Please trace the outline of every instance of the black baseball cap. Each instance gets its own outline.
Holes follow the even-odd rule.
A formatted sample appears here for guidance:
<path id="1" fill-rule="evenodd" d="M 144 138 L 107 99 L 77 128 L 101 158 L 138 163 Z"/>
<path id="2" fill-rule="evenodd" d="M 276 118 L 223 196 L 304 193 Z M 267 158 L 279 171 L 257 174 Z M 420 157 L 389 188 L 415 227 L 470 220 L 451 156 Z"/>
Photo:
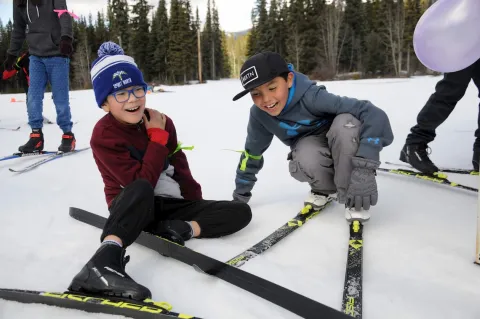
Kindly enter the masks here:
<path id="1" fill-rule="evenodd" d="M 243 65 L 240 71 L 240 79 L 245 90 L 235 96 L 232 101 L 235 101 L 246 95 L 249 91 L 266 83 L 272 80 L 276 77 L 282 74 L 290 71 L 286 62 L 281 55 L 276 52 L 265 52 L 259 53 L 249 58 Z"/>

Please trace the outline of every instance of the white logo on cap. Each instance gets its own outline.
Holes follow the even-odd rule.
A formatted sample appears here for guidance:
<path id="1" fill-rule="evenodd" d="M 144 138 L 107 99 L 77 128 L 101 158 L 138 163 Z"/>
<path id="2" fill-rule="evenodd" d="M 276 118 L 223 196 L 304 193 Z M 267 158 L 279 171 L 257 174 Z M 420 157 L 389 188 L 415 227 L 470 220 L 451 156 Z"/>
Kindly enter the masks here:
<path id="1" fill-rule="evenodd" d="M 258 79 L 258 74 L 255 66 L 253 66 L 243 71 L 240 76 L 241 78 L 242 85 L 245 86 L 249 83 L 257 79 Z"/>

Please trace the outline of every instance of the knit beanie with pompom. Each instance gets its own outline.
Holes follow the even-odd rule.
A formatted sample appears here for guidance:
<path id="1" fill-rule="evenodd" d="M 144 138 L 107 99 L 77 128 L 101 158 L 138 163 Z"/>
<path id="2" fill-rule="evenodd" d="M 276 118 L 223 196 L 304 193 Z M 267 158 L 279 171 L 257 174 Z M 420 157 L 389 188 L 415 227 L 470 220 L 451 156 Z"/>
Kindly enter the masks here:
<path id="1" fill-rule="evenodd" d="M 117 91 L 133 86 L 147 86 L 143 78 L 142 72 L 138 69 L 137 65 L 132 57 L 126 55 L 121 47 L 115 43 L 111 42 L 105 42 L 100 47 L 98 51 L 98 57 L 92 64 L 91 75 L 91 79 L 96 100 L 98 106 L 101 107 L 109 95 Z"/>

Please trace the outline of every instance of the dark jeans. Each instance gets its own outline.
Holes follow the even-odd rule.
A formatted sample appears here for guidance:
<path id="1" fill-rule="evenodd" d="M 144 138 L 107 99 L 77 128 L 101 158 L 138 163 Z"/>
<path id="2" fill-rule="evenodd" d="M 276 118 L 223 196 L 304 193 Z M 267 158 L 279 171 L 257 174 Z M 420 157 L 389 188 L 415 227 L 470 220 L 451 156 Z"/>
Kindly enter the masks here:
<path id="1" fill-rule="evenodd" d="M 458 102 L 464 95 L 471 80 L 473 80 L 480 92 L 480 59 L 467 68 L 454 73 L 445 73 L 443 79 L 437 83 L 434 94 L 433 92 L 426 104 L 419 113 L 417 119 L 417 124 L 411 128 L 411 132 L 407 137 L 406 144 L 427 144 L 433 141 L 436 136 L 435 130 L 446 120 L 453 110 Z M 475 134 L 476 140 L 474 144 L 474 149 L 480 149 L 480 109 L 477 119 L 478 125 Z"/>
<path id="2" fill-rule="evenodd" d="M 201 231 L 200 237 L 207 238 L 215 238 L 235 233 L 248 225 L 252 216 L 250 207 L 245 203 L 230 201 L 194 200 L 177 199 L 154 196 L 153 188 L 147 180 L 139 179 L 124 188 L 120 194 L 113 200 L 109 210 L 110 214 L 101 236 L 101 242 L 107 235 L 116 235 L 121 239 L 125 247 L 131 245 L 142 232 L 156 229 L 157 224 L 163 220 L 172 220 L 195 221 L 199 224 Z"/>

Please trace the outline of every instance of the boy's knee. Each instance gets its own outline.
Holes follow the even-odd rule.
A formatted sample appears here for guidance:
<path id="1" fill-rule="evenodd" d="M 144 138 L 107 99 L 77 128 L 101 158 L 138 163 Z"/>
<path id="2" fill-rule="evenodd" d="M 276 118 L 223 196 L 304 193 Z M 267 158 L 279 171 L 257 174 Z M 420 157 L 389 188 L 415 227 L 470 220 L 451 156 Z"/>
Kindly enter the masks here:
<path id="1" fill-rule="evenodd" d="M 200 226 L 202 229 L 200 238 L 216 238 L 225 236 L 236 233 L 247 226 L 250 222 L 252 218 L 252 214 L 250 206 L 246 203 L 233 201 L 227 201 L 222 203 L 223 207 L 221 212 L 221 217 L 218 217 L 218 220 L 212 224 L 208 220 L 203 223 L 199 221 Z"/>
<path id="2" fill-rule="evenodd" d="M 232 210 L 235 215 L 235 217 L 231 219 L 236 220 L 236 224 L 238 228 L 236 231 L 238 231 L 244 228 L 251 222 L 252 216 L 252 212 L 250 207 L 248 204 L 241 202 L 232 202 L 232 205 L 235 205 Z"/>
<path id="3" fill-rule="evenodd" d="M 335 138 L 349 137 L 354 136 L 358 136 L 360 132 L 361 127 L 361 123 L 356 117 L 351 114 L 338 114 L 334 119 L 328 133 L 327 132 L 327 137 L 331 137 L 335 136 Z"/>

